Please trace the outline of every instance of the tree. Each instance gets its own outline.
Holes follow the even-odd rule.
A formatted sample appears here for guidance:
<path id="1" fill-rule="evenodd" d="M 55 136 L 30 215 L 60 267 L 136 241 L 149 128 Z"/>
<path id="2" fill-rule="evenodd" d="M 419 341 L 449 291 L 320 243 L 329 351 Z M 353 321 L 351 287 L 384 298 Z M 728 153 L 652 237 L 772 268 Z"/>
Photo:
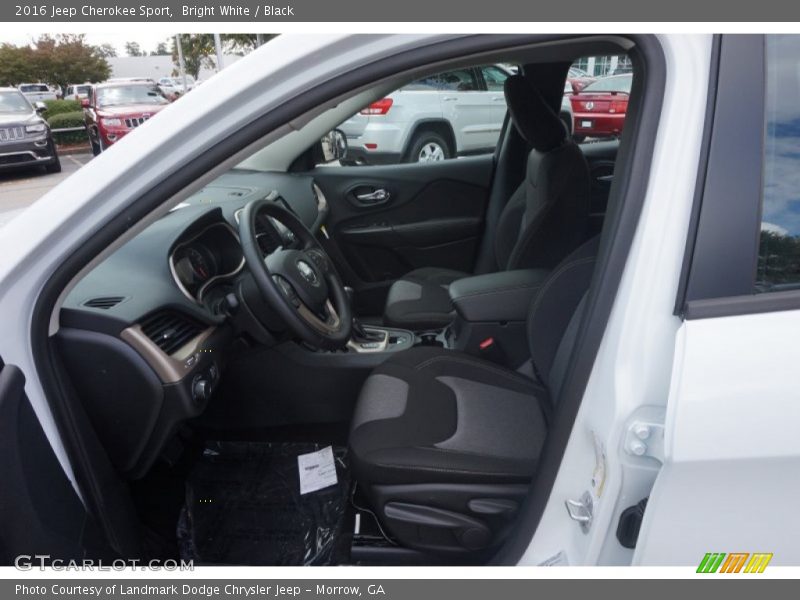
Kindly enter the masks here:
<path id="1" fill-rule="evenodd" d="M 127 55 L 132 57 L 136 57 L 143 56 L 144 54 L 141 49 L 139 44 L 134 41 L 130 42 L 125 42 L 125 50 Z"/>
<path id="2" fill-rule="evenodd" d="M 215 68 L 215 63 L 212 57 L 215 53 L 213 35 L 209 34 L 179 34 L 180 38 L 184 61 L 185 72 L 198 80 L 200 71 L 204 67 L 211 69 Z M 173 39 L 172 48 L 172 56 L 173 62 L 177 67 L 179 64 L 179 59 L 174 37 Z"/>
<path id="3" fill-rule="evenodd" d="M 25 82 L 30 82 L 38 79 L 33 59 L 33 49 L 29 47 L 18 47 L 4 42 L 0 47 L 0 86 L 15 86 Z"/>
<path id="4" fill-rule="evenodd" d="M 108 43 L 105 43 L 95 47 L 97 54 L 105 58 L 116 57 L 117 53 L 116 49 L 113 45 Z"/>
<path id="5" fill-rule="evenodd" d="M 255 34 L 245 33 L 243 34 L 223 34 L 220 36 L 225 50 L 233 54 L 244 55 L 256 49 L 259 44 L 259 36 L 262 44 L 276 37 L 279 34 Z"/>
<path id="6" fill-rule="evenodd" d="M 57 84 L 63 88 L 72 83 L 80 83 L 86 81 L 95 82 L 107 79 L 111 71 L 109 64 L 96 48 L 85 43 L 85 35 L 64 34 L 55 36 L 43 35 L 33 42 L 31 46 L 18 47 L 7 44 L 0 46 L 0 85 L 16 85 L 26 82 L 43 82 L 49 84 Z"/>
<path id="7" fill-rule="evenodd" d="M 170 53 L 166 42 L 161 42 L 157 44 L 157 45 L 155 50 L 150 54 L 156 56 L 162 56 L 169 55 Z"/>

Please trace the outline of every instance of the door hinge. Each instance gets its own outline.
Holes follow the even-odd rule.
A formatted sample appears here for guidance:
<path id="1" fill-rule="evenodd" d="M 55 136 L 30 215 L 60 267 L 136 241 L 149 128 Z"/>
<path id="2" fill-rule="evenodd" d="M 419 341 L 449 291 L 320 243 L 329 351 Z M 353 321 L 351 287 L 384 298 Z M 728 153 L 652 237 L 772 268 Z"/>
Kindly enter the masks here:
<path id="1" fill-rule="evenodd" d="M 645 406 L 634 412 L 626 431 L 624 443 L 624 449 L 630 455 L 637 457 L 648 457 L 654 459 L 663 464 L 664 460 L 664 423 L 665 411 L 663 407 Z"/>

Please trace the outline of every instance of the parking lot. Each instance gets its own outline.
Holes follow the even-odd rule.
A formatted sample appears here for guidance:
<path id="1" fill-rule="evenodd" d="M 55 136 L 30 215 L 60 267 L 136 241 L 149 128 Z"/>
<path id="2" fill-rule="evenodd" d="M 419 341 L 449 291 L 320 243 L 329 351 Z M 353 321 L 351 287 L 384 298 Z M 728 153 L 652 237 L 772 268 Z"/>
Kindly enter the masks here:
<path id="1" fill-rule="evenodd" d="M 38 168 L 21 169 L 17 171 L 0 172 L 0 226 L 4 225 L 31 204 L 40 198 L 47 192 L 92 159 L 92 155 L 88 153 L 61 155 L 62 172 L 55 174 L 46 174 Z"/>

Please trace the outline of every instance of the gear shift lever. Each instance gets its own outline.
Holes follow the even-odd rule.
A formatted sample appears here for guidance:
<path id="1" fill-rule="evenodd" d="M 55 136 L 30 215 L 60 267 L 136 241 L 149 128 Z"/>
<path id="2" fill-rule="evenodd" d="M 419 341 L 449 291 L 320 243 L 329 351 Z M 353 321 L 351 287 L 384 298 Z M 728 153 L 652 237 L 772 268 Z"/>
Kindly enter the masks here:
<path id="1" fill-rule="evenodd" d="M 358 319 L 353 312 L 351 334 L 353 342 L 381 342 L 384 340 L 385 334 L 380 331 L 366 330 L 363 325 Z M 354 299 L 354 290 L 349 286 L 345 286 L 344 289 L 351 307 L 352 307 Z"/>

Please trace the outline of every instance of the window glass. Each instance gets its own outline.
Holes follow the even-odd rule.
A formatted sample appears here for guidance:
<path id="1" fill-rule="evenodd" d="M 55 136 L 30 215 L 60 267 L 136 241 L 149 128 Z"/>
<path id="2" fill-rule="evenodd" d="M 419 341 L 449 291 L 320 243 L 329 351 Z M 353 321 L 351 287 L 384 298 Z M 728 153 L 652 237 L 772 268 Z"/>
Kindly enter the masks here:
<path id="1" fill-rule="evenodd" d="M 0 92 L 0 114 L 26 114 L 31 112 L 32 108 L 29 102 L 21 93 L 14 91 Z"/>
<path id="2" fill-rule="evenodd" d="M 495 152 L 507 110 L 503 94 L 505 80 L 520 69 L 511 61 L 454 69 L 421 77 L 374 101 L 337 127 L 346 135 L 348 149 L 343 164 L 365 166 L 417 162 L 433 162 Z M 569 71 L 559 109 L 559 115 L 576 143 L 591 142 L 619 138 L 623 128 L 632 82 L 631 63 L 626 55 L 585 57 L 574 62 Z"/>
<path id="3" fill-rule="evenodd" d="M 800 35 L 771 35 L 766 38 L 765 150 L 763 180 L 763 202 L 756 284 L 756 291 L 775 291 L 800 287 Z"/>
<path id="4" fill-rule="evenodd" d="M 510 73 L 509 73 L 494 66 L 487 66 L 482 68 L 482 74 L 488 91 L 497 92 L 502 92 L 504 89 L 504 83 Z"/>
<path id="5" fill-rule="evenodd" d="M 104 107 L 119 105 L 140 104 L 165 104 L 168 102 L 156 89 L 146 85 L 119 85 L 115 86 L 100 88 L 97 91 L 97 106 Z"/>
<path id="6" fill-rule="evenodd" d="M 480 87 L 473 68 L 469 68 L 446 72 L 440 75 L 441 86 L 443 90 L 462 91 L 478 91 Z"/>
<path id="7" fill-rule="evenodd" d="M 402 88 L 403 91 L 435 91 L 441 88 L 440 87 L 439 74 L 434 74 L 415 81 L 407 85 Z"/>

